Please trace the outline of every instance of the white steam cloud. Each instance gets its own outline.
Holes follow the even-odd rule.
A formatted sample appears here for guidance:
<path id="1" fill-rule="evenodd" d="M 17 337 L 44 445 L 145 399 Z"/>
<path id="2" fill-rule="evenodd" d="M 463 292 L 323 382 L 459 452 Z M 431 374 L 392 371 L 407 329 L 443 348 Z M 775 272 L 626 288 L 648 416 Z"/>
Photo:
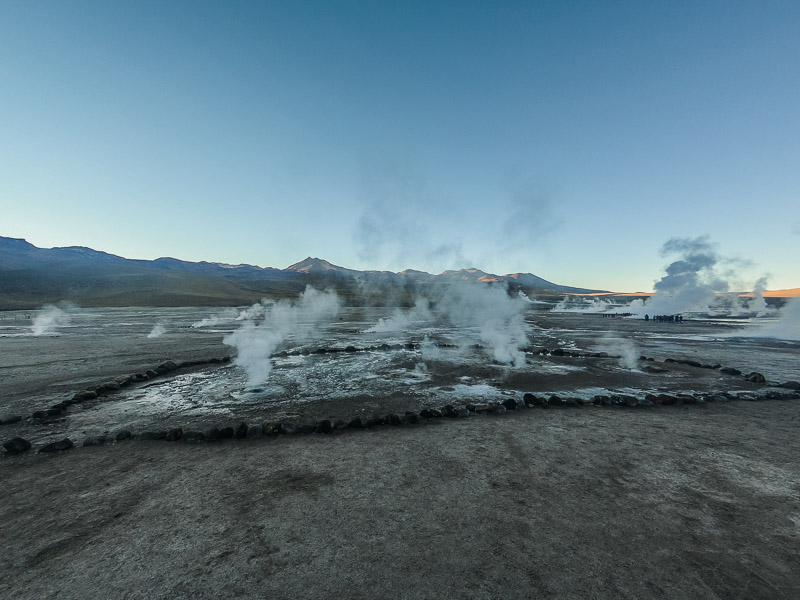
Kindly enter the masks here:
<path id="1" fill-rule="evenodd" d="M 509 296 L 505 285 L 477 285 L 468 283 L 448 285 L 444 290 L 439 290 L 434 298 L 418 297 L 413 308 L 403 311 L 398 309 L 389 319 L 382 319 L 366 332 L 407 331 L 421 323 L 434 320 L 444 320 L 460 329 L 475 332 L 480 343 L 486 347 L 496 362 L 517 367 L 525 365 L 525 354 L 522 349 L 527 345 L 529 327 L 523 317 L 529 303 L 519 296 Z M 435 345 L 427 338 L 422 344 L 423 356 L 434 357 L 436 353 Z"/>
<path id="2" fill-rule="evenodd" d="M 611 312 L 617 307 L 613 302 L 597 298 L 588 298 L 567 295 L 552 308 L 550 312 L 579 313 L 598 313 Z"/>
<path id="3" fill-rule="evenodd" d="M 390 318 L 380 318 L 377 324 L 365 331 L 368 333 L 378 333 L 400 331 L 406 331 L 415 326 L 431 321 L 435 317 L 431 311 L 430 301 L 427 298 L 419 297 L 415 300 L 415 305 L 409 310 L 396 309 Z"/>
<path id="4" fill-rule="evenodd" d="M 620 365 L 626 369 L 632 370 L 637 369 L 638 363 L 639 353 L 636 346 L 632 340 L 626 338 L 616 337 L 610 334 L 601 338 L 595 345 L 595 351 L 600 352 L 605 352 L 612 356 L 618 356 Z"/>
<path id="5" fill-rule="evenodd" d="M 688 312 L 705 312 L 722 309 L 728 314 L 738 315 L 764 311 L 766 307 L 762 293 L 766 286 L 766 277 L 760 278 L 755 285 L 754 298 L 745 305 L 743 300 L 717 295 L 727 293 L 731 287 L 728 279 L 732 272 L 723 273 L 721 267 L 725 263 L 743 263 L 719 255 L 714 244 L 709 239 L 707 235 L 694 238 L 672 238 L 665 243 L 660 251 L 662 256 L 674 256 L 678 258 L 665 268 L 666 274 L 654 284 L 654 293 L 649 300 L 634 300 L 624 310 L 638 316 L 651 315 L 670 315 Z"/>
<path id="6" fill-rule="evenodd" d="M 211 327 L 229 323 L 237 319 L 241 312 L 234 308 L 229 308 L 205 318 L 192 324 L 191 327 L 196 328 Z"/>
<path id="7" fill-rule="evenodd" d="M 331 320 L 336 317 L 340 309 L 341 301 L 333 290 L 320 291 L 308 285 L 296 302 L 282 300 L 277 302 L 265 300 L 242 312 L 237 320 L 243 321 L 241 327 L 225 337 L 222 342 L 237 349 L 234 364 L 244 369 L 247 375 L 249 385 L 257 385 L 267 380 L 271 371 L 270 357 L 289 334 L 311 337 L 320 323 Z"/>
<path id="8" fill-rule="evenodd" d="M 166 331 L 166 326 L 162 323 L 156 323 L 150 332 L 146 337 L 149 339 L 158 338 L 162 336 Z"/>
<path id="9" fill-rule="evenodd" d="M 54 333 L 58 328 L 68 326 L 71 320 L 70 315 L 63 309 L 53 305 L 45 305 L 42 309 L 40 313 L 36 315 L 31 326 L 32 335 L 37 336 L 48 335 Z"/>
<path id="10" fill-rule="evenodd" d="M 793 341 L 800 341 L 800 299 L 793 299 L 788 301 L 781 311 L 778 320 L 774 322 L 761 325 L 753 326 L 745 330 L 743 334 L 736 334 L 748 337 L 758 337 L 769 338 Z"/>

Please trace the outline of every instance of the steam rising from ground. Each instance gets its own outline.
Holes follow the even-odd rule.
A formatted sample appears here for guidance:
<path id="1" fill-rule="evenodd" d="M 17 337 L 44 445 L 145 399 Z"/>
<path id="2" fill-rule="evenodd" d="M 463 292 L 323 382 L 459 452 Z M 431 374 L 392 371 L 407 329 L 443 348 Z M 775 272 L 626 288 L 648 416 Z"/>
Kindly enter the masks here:
<path id="1" fill-rule="evenodd" d="M 706 312 L 717 309 L 724 309 L 729 315 L 740 315 L 766 311 L 766 305 L 762 293 L 766 286 L 766 276 L 756 282 L 752 300 L 745 305 L 743 299 L 718 296 L 730 290 L 731 272 L 724 272 L 722 266 L 746 262 L 721 257 L 707 235 L 694 238 L 671 238 L 662 247 L 660 255 L 678 257 L 665 268 L 666 274 L 654 284 L 654 293 L 649 300 L 635 300 L 622 310 L 638 316 L 651 315 L 670 315 L 689 312 Z"/>
<path id="2" fill-rule="evenodd" d="M 232 322 L 240 316 L 240 311 L 234 308 L 229 308 L 196 322 L 191 325 L 194 328 L 211 327 Z"/>
<path id="3" fill-rule="evenodd" d="M 162 323 L 156 323 L 150 332 L 147 336 L 148 339 L 151 339 L 161 337 L 166 331 L 166 326 Z"/>
<path id="4" fill-rule="evenodd" d="M 333 290 L 320 291 L 308 285 L 296 302 L 283 300 L 276 302 L 265 300 L 242 312 L 240 316 L 242 323 L 241 327 L 223 339 L 223 343 L 236 349 L 235 364 L 243 368 L 247 375 L 249 385 L 257 385 L 267 380 L 271 371 L 270 357 L 288 335 L 311 337 L 319 324 L 333 319 L 338 313 L 342 302 Z"/>
<path id="5" fill-rule="evenodd" d="M 747 337 L 758 337 L 771 338 L 794 341 L 800 341 L 800 299 L 793 299 L 786 304 L 781 311 L 779 319 L 772 323 L 754 326 L 745 330 L 744 333 Z"/>
<path id="6" fill-rule="evenodd" d="M 603 337 L 596 343 L 595 348 L 596 352 L 605 352 L 613 356 L 620 356 L 619 361 L 621 366 L 626 369 L 632 370 L 637 369 L 639 353 L 633 341 L 626 338 L 616 337 L 610 334 Z"/>
<path id="7" fill-rule="evenodd" d="M 529 327 L 523 319 L 528 303 L 519 296 L 509 297 L 506 286 L 496 285 L 478 285 L 465 283 L 450 285 L 433 298 L 417 297 L 414 307 L 406 311 L 398 310 L 388 319 L 382 319 L 366 332 L 407 331 L 425 321 L 442 320 L 462 329 L 477 331 L 478 341 L 487 347 L 492 357 L 500 363 L 519 367 L 525 365 L 525 352 L 521 349 L 527 345 Z M 423 356 L 433 357 L 435 352 L 433 343 L 427 340 L 422 344 Z"/>
<path id="8" fill-rule="evenodd" d="M 45 305 L 40 313 L 35 317 L 31 327 L 32 331 L 32 335 L 37 336 L 46 335 L 54 333 L 56 329 L 69 325 L 71 318 L 67 312 L 56 306 L 52 305 Z"/>
<path id="9" fill-rule="evenodd" d="M 427 298 L 419 297 L 415 300 L 415 306 L 408 310 L 396 309 L 390 318 L 380 318 L 377 324 L 365 331 L 368 333 L 378 333 L 400 331 L 405 331 L 409 330 L 411 326 L 420 324 L 431 321 L 435 316 L 431 311 L 430 302 Z"/>
<path id="10" fill-rule="evenodd" d="M 597 298 L 586 299 L 582 297 L 571 296 L 567 295 L 552 308 L 552 312 L 583 313 L 596 313 L 613 312 L 612 309 L 616 306 L 613 302 Z"/>

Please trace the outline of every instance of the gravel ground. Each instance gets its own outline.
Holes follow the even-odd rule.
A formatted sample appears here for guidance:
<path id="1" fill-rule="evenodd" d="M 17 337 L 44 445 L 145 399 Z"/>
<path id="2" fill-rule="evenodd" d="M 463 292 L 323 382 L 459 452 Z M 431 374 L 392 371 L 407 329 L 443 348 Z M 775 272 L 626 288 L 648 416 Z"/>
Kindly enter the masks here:
<path id="1" fill-rule="evenodd" d="M 521 409 L 508 414 L 436 421 L 415 426 L 201 444 L 133 441 L 48 455 L 32 454 L 0 458 L 0 522 L 3 532 L 0 554 L 0 597 L 13 598 L 505 598 L 643 598 L 796 599 L 800 591 L 800 401 L 785 400 L 629 409 L 585 407 L 581 409 Z"/>

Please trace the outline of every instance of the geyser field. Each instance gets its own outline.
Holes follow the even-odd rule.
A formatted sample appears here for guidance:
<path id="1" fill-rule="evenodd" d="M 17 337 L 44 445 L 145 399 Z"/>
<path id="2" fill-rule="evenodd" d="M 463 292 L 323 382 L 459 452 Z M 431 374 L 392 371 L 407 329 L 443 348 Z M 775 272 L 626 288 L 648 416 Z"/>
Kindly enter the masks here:
<path id="1" fill-rule="evenodd" d="M 35 313 L 7 313 L 0 323 L 3 381 L 2 418 L 18 415 L 24 419 L 4 428 L 32 441 L 43 442 L 68 437 L 78 444 L 86 437 L 111 437 L 123 430 L 138 434 L 179 427 L 186 431 L 203 432 L 214 425 L 277 423 L 306 426 L 327 419 L 349 420 L 432 408 L 489 405 L 534 394 L 545 400 L 556 395 L 569 404 L 649 404 L 653 396 L 684 394 L 704 403 L 720 393 L 751 399 L 775 389 L 744 376 L 756 371 L 774 386 L 800 379 L 796 341 L 762 336 L 783 323 L 779 317 L 747 320 L 692 319 L 679 323 L 646 321 L 610 313 L 555 312 L 502 290 L 469 286 L 434 300 L 420 299 L 410 308 L 345 307 L 333 291 L 306 290 L 297 301 L 264 302 L 245 309 L 109 309 L 51 308 Z M 152 370 L 167 362 L 179 368 L 158 374 Z"/>
<path id="2" fill-rule="evenodd" d="M 86 596 L 101 588 L 104 596 L 389 598 L 404 597 L 524 598 L 537 597 L 794 598 L 800 590 L 797 549 L 800 532 L 800 464 L 797 445 L 800 417 L 798 343 L 792 336 L 793 305 L 764 318 L 691 318 L 677 323 L 622 316 L 624 306 L 593 313 L 592 303 L 560 309 L 488 286 L 417 301 L 401 308 L 345 306 L 335 293 L 310 288 L 298 299 L 237 308 L 147 308 L 87 309 L 73 306 L 4 314 L 0 324 L 0 432 L 4 441 L 17 436 L 32 442 L 32 450 L 0 460 L 4 489 L 0 519 L 11 527 L 0 561 L 0 594 L 26 598 Z M 79 448 L 64 452 L 34 452 L 67 437 Z"/>

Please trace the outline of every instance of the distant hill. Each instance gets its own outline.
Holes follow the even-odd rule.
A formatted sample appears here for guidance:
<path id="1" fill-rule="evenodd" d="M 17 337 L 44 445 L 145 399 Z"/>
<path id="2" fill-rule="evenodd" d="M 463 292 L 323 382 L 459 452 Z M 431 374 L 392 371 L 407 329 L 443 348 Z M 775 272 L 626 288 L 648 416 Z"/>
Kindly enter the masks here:
<path id="1" fill-rule="evenodd" d="M 444 272 L 437 275 L 415 270 L 407 270 L 396 273 L 388 271 L 360 271 L 337 266 L 323 259 L 309 257 L 284 269 L 243 264 L 235 265 L 212 262 L 192 262 L 166 257 L 150 261 L 129 259 L 89 248 L 76 246 L 45 249 L 36 247 L 24 240 L 0 236 L 0 310 L 35 308 L 44 304 L 66 300 L 85 306 L 183 306 L 240 305 L 255 302 L 264 297 L 295 297 L 309 284 L 321 287 L 333 287 L 352 304 L 409 303 L 421 288 L 459 283 L 490 284 L 505 283 L 513 290 L 520 289 L 529 294 L 552 296 L 568 293 L 594 293 L 602 291 L 557 285 L 529 273 L 496 275 L 473 268 Z"/>

